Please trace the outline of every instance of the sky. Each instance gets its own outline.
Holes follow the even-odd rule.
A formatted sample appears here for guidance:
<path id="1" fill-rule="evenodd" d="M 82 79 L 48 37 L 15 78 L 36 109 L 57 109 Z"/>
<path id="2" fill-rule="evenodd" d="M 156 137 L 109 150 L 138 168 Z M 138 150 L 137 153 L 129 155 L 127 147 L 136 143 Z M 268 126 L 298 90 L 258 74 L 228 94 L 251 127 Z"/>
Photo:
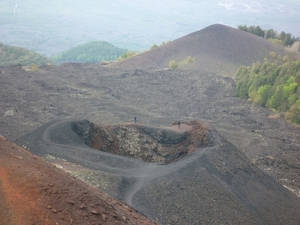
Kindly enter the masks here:
<path id="1" fill-rule="evenodd" d="M 137 0 L 126 1 L 122 0 L 53 0 L 49 1 L 25 0 L 0 0 L 0 42 L 7 44 L 25 47 L 47 55 L 53 54 L 90 41 L 106 41 L 118 47 L 138 51 L 149 49 L 152 45 L 176 39 L 188 34 L 202 29 L 213 24 L 224 24 L 235 28 L 239 25 L 258 25 L 263 29 L 273 29 L 279 32 L 284 31 L 297 37 L 300 36 L 300 0 L 267 0 L 263 1 L 253 0 Z"/>

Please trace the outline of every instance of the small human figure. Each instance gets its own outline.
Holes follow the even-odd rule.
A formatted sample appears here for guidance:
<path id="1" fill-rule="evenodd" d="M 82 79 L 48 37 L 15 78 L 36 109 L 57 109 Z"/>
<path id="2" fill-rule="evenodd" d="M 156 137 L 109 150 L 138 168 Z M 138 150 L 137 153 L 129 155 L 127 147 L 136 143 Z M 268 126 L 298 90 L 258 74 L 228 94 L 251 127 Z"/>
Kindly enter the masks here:
<path id="1" fill-rule="evenodd" d="M 181 122 L 179 120 L 178 122 L 178 129 L 180 129 L 180 126 Z"/>
<path id="2" fill-rule="evenodd" d="M 138 122 L 137 121 L 137 117 L 134 117 L 134 123 Z"/>

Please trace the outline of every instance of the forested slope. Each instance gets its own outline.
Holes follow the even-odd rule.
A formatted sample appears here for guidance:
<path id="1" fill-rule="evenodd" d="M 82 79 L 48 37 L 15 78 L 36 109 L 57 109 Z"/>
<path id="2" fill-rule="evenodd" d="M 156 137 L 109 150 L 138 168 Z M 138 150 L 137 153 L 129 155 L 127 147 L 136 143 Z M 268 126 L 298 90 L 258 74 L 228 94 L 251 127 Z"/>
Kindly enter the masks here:
<path id="1" fill-rule="evenodd" d="M 66 61 L 91 62 L 91 63 L 95 62 L 99 62 L 103 60 L 108 61 L 113 61 L 118 58 L 127 51 L 127 50 L 116 47 L 112 45 L 107 42 L 101 41 L 97 41 L 93 42 L 89 42 L 85 44 L 80 45 L 67 51 L 61 53 L 53 57 L 53 60 L 58 61 Z"/>
<path id="2" fill-rule="evenodd" d="M 239 69 L 237 73 L 236 80 L 237 89 L 236 90 L 236 96 L 243 98 L 249 98 L 253 103 L 276 110 L 285 114 L 286 119 L 294 123 L 300 124 L 300 61 L 290 60 L 286 57 L 277 56 L 274 52 L 270 54 L 277 60 L 271 62 L 265 59 L 264 62 L 258 62 L 254 63 L 249 67 L 244 66 Z"/>
<path id="3" fill-rule="evenodd" d="M 1 42 L 0 45 L 0 66 L 8 66 L 20 64 L 23 65 L 29 65 L 33 64 L 40 65 L 45 65 L 52 62 L 51 61 L 51 60 L 39 54 L 20 47 L 16 47 L 5 45 L 4 46 Z"/>
<path id="4" fill-rule="evenodd" d="M 237 27 L 239 28 L 237 29 L 242 30 L 267 39 L 281 45 L 286 46 L 292 46 L 294 43 L 299 41 L 299 37 L 292 36 L 292 35 L 293 34 L 284 32 L 285 31 L 278 32 L 272 29 L 266 30 L 261 29 L 260 26 L 251 26 L 247 27 L 246 25 L 242 26 L 241 25 Z"/>

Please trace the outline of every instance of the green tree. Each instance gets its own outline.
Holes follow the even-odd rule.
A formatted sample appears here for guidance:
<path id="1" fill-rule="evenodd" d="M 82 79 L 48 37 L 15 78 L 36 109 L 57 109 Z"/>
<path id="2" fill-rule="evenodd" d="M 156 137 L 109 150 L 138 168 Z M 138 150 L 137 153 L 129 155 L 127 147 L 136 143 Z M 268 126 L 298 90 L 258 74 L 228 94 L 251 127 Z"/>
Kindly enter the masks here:
<path id="1" fill-rule="evenodd" d="M 249 67 L 244 66 L 239 69 L 236 75 L 235 84 L 236 82 L 236 96 L 243 98 L 249 98 L 253 103 L 272 108 L 278 111 L 285 112 L 287 113 L 287 118 L 295 118 L 294 113 L 297 112 L 297 107 L 294 105 L 299 103 L 300 95 L 300 61 L 293 61 L 284 56 L 285 60 L 280 62 L 276 62 L 270 63 L 267 59 L 262 63 L 254 63 Z M 296 122 L 296 119 L 292 120 Z"/>
<path id="2" fill-rule="evenodd" d="M 158 47 L 158 45 L 157 44 L 153 44 L 150 49 L 151 50 L 152 50 Z"/>
<path id="3" fill-rule="evenodd" d="M 241 26 L 243 25 L 239 25 L 238 28 L 240 30 L 248 32 L 247 31 L 247 26 L 245 25 Z"/>
<path id="4" fill-rule="evenodd" d="M 128 51 L 124 49 L 118 48 L 106 42 L 100 41 L 93 41 L 95 42 L 90 42 L 80 45 L 69 50 L 61 53 L 53 57 L 53 60 L 58 61 L 73 61 L 88 62 L 92 63 L 99 62 L 103 60 L 108 61 L 113 61 L 120 57 L 120 56 Z"/>
<path id="5" fill-rule="evenodd" d="M 259 27 L 261 26 L 256 26 L 254 29 L 254 34 L 258 36 L 263 37 L 265 36 L 265 32 Z"/>
<path id="6" fill-rule="evenodd" d="M 266 106 L 266 104 L 270 96 L 268 95 L 270 95 L 271 85 L 263 85 L 258 88 L 257 95 L 256 95 L 254 100 L 253 102 L 261 106 Z"/>
<path id="7" fill-rule="evenodd" d="M 294 39 L 292 39 L 292 35 L 289 33 L 287 33 L 282 40 L 284 46 L 288 46 L 289 45 L 290 46 L 294 43 Z"/>
<path id="8" fill-rule="evenodd" d="M 275 94 L 270 98 L 269 102 L 269 106 L 272 108 L 277 110 L 282 105 L 283 101 L 283 86 L 281 85 L 279 86 L 277 86 L 276 89 Z"/>
<path id="9" fill-rule="evenodd" d="M 286 46 L 290 46 L 293 45 L 294 42 L 299 41 L 299 37 L 296 38 L 289 33 L 285 33 L 283 30 L 278 36 L 277 33 L 277 32 L 272 29 L 267 30 L 263 30 L 260 26 L 253 26 L 253 25 L 248 27 L 245 25 L 243 26 L 239 25 L 238 28 L 239 29 L 253 34 L 262 37 L 264 37 L 269 40 L 278 44 Z"/>
<path id="10" fill-rule="evenodd" d="M 295 123 L 300 124 L 300 98 L 290 109 L 286 114 L 285 117 L 287 120 L 293 123 Z"/>
<path id="11" fill-rule="evenodd" d="M 266 33 L 266 39 L 268 39 L 272 38 L 272 39 L 276 38 L 276 34 L 274 30 L 273 29 L 269 29 Z"/>

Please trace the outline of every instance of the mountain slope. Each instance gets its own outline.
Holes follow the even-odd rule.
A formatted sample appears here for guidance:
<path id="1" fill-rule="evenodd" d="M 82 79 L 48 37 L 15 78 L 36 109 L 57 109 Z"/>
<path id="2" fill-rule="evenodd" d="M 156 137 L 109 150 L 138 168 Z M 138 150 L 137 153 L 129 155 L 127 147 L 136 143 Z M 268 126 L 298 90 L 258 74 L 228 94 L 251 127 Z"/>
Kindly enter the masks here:
<path id="1" fill-rule="evenodd" d="M 64 172 L 54 167 L 40 158 L 31 154 L 25 150 L 6 140 L 0 136 L 0 224 L 11 224 L 15 225 L 22 224 L 34 224 L 38 225 L 51 224 L 58 224 L 62 225 L 73 224 L 130 224 L 134 225 L 147 224 L 155 224 L 139 214 L 133 209 L 90 186 L 85 184 Z"/>
<path id="2" fill-rule="evenodd" d="M 109 132 L 106 125 L 101 132 L 97 131 L 92 139 L 88 138 L 92 123 L 88 121 L 59 120 L 51 122 L 24 136 L 16 141 L 19 145 L 24 145 L 33 153 L 43 157 L 55 164 L 59 164 L 64 169 L 70 171 L 70 165 L 79 165 L 81 169 L 74 172 L 88 182 L 92 183 L 109 194 L 122 200 L 153 220 L 156 219 L 163 224 L 296 224 L 300 219 L 300 200 L 293 194 L 272 178 L 264 173 L 255 165 L 250 162 L 240 150 L 229 142 L 214 129 L 208 128 L 206 137 L 209 141 L 209 145 L 196 146 L 196 149 L 168 164 L 149 163 L 133 158 L 138 157 L 141 153 L 148 155 L 147 149 L 150 145 L 156 147 L 156 152 L 163 153 L 158 144 L 169 145 L 171 141 L 178 144 L 171 145 L 173 150 L 180 149 L 178 138 L 180 133 L 185 134 L 185 146 L 187 150 L 197 142 L 201 142 L 202 129 L 195 120 L 184 124 L 180 129 L 176 126 L 166 127 L 148 127 L 137 124 L 120 124 L 120 129 Z M 82 138 L 84 136 L 94 144 L 96 138 L 102 147 L 114 145 L 112 133 L 117 136 L 120 148 L 113 154 L 89 148 Z M 154 139 L 145 138 L 145 134 L 149 134 L 149 128 Z M 119 155 L 130 155 L 131 157 Z"/>
<path id="3" fill-rule="evenodd" d="M 184 62 L 188 56 L 195 57 L 196 58 L 189 63 L 181 63 L 180 68 L 199 70 L 204 70 L 215 73 L 228 75 L 233 77 L 237 69 L 242 65 L 247 65 L 259 60 L 263 60 L 265 57 L 269 57 L 270 52 L 275 52 L 280 55 L 285 55 L 286 53 L 284 48 L 257 36 L 223 25 L 216 24 L 208 27 L 175 40 L 150 51 L 143 53 L 123 61 L 111 65 L 112 67 L 125 68 L 156 68 L 156 69 L 168 67 L 170 60 L 174 60 L 180 64 L 180 62 Z"/>
<path id="4" fill-rule="evenodd" d="M 222 140 L 222 146 L 216 142 L 217 149 L 211 149 L 203 154 L 186 168 L 174 170 L 174 165 L 183 165 L 188 156 L 177 162 L 167 165 L 154 165 L 114 154 L 111 161 L 107 161 L 109 153 L 102 153 L 106 157 L 95 157 L 89 153 L 99 152 L 84 146 L 85 152 L 78 148 L 79 138 L 75 136 L 72 147 L 65 147 L 71 133 L 65 123 L 58 126 L 45 126 L 35 132 L 35 138 L 28 141 L 33 134 L 24 137 L 24 143 L 33 151 L 32 144 L 39 153 L 44 149 L 33 143 L 40 142 L 46 151 L 52 151 L 51 155 L 64 154 L 62 158 L 79 156 L 79 160 L 89 156 L 95 163 L 84 162 L 86 166 L 101 166 L 109 170 L 108 164 L 114 163 L 119 167 L 122 160 L 129 170 L 113 168 L 112 172 L 120 171 L 128 176 L 109 176 L 108 173 L 88 170 L 84 173 L 79 169 L 80 174 L 87 179 L 95 180 L 89 175 L 95 175 L 96 180 L 107 193 L 116 194 L 122 197 L 122 193 L 126 195 L 125 200 L 150 212 L 157 209 L 166 215 L 170 213 L 170 217 L 164 216 L 158 221 L 168 220 L 179 221 L 175 224 L 195 224 L 196 219 L 191 217 L 187 220 L 186 215 L 194 215 L 205 224 L 214 224 L 206 220 L 214 218 L 217 224 L 227 224 L 235 224 L 244 224 L 245 212 L 257 213 L 266 222 L 260 224 L 273 224 L 275 220 L 279 224 L 297 224 L 300 218 L 295 222 L 285 212 L 291 212 L 287 204 L 295 204 L 297 197 L 288 192 L 284 198 L 285 191 L 274 179 L 300 196 L 300 180 L 299 176 L 300 160 L 300 148 L 299 129 L 279 118 L 275 119 L 273 111 L 256 106 L 246 101 L 234 97 L 235 87 L 233 79 L 204 71 L 169 70 L 165 71 L 122 71 L 110 69 L 96 64 L 64 64 L 58 67 L 54 66 L 41 67 L 36 73 L 25 70 L 21 67 L 1 68 L 1 121 L 0 126 L 1 134 L 11 139 L 18 138 L 52 120 L 59 118 L 83 118 L 98 124 L 125 124 L 137 117 L 138 124 L 158 127 L 170 124 L 177 120 L 186 121 L 197 119 L 205 121 L 213 126 L 231 143 L 239 147 L 238 149 Z M 258 167 L 253 166 L 249 169 L 249 162 L 242 156 L 231 160 L 234 152 L 239 157 L 239 149 L 254 163 L 275 179 L 262 175 L 261 180 L 256 172 Z M 147 186 L 147 177 L 142 173 L 151 173 L 160 175 L 164 172 L 174 172 L 174 174 L 158 180 Z M 219 198 L 214 197 L 229 185 L 231 189 Z M 144 208 L 146 196 L 153 204 L 153 208 Z M 133 145 L 125 139 L 123 143 L 132 146 L 132 150 L 138 149 Z M 232 204 L 237 202 L 235 193 L 239 194 L 241 204 Z M 48 142 L 49 134 L 53 135 L 55 143 Z M 142 170 L 131 168 L 136 165 L 144 165 Z M 67 171 L 71 165 L 63 162 Z M 46 127 L 53 132 L 42 132 Z M 162 201 L 160 195 L 170 199 Z M 148 188 L 140 192 L 144 184 Z M 181 201 L 189 207 L 182 207 Z M 287 218 L 292 221 L 279 221 Z M 60 137 L 60 142 L 54 137 Z M 273 212 L 267 214 L 268 209 Z M 53 160 L 51 156 L 46 159 Z M 222 147 L 226 144 L 226 150 Z"/>

